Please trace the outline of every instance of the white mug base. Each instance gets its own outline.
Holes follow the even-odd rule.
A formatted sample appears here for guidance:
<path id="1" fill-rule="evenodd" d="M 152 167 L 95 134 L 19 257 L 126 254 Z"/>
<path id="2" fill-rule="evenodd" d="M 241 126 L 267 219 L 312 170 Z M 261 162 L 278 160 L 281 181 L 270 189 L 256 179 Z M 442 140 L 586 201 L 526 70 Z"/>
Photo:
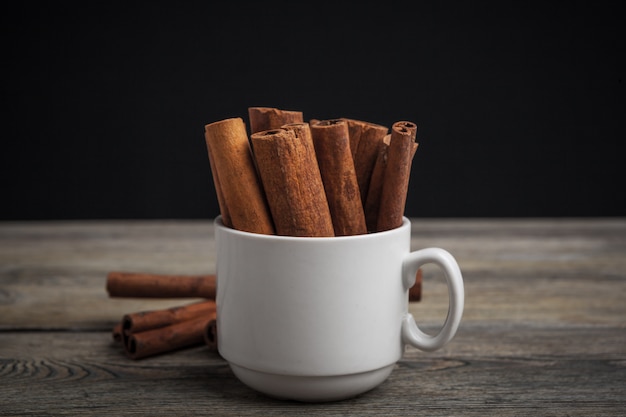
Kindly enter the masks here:
<path id="1" fill-rule="evenodd" d="M 321 402 L 338 401 L 350 398 L 366 392 L 376 387 L 386 380 L 394 368 L 394 364 L 366 372 L 344 375 L 322 376 L 305 376 L 283 375 L 261 372 L 253 370 L 230 363 L 230 367 L 239 380 L 251 388 L 276 399 L 306 402 Z"/>

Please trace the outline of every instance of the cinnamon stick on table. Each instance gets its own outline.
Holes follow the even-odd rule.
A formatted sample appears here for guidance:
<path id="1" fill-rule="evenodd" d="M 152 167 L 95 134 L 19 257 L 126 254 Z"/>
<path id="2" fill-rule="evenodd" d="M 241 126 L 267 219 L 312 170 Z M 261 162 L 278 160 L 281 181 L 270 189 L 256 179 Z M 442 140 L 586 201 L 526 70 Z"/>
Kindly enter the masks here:
<path id="1" fill-rule="evenodd" d="M 131 334 L 125 346 L 125 351 L 128 356 L 133 359 L 139 359 L 196 345 L 200 345 L 205 343 L 204 334 L 207 324 L 216 317 L 215 311 L 214 313 L 162 327 Z"/>
<path id="2" fill-rule="evenodd" d="M 122 331 L 126 334 L 131 334 L 162 327 L 203 316 L 211 315 L 216 312 L 216 303 L 213 299 L 190 304 L 163 309 L 143 311 L 124 314 L 122 321 Z"/>
<path id="3" fill-rule="evenodd" d="M 205 298 L 209 300 L 215 300 L 216 278 L 215 274 L 201 275 L 174 275 L 120 272 L 111 272 L 108 277 L 114 277 L 115 284 L 111 285 L 109 293 L 110 297 L 136 297 L 143 298 L 147 297 L 162 298 Z M 409 292 L 410 301 L 419 301 L 421 296 L 421 269 L 416 278 L 416 282 Z M 114 339 L 119 338 L 121 333 L 121 323 L 115 327 L 113 334 Z"/>
<path id="4" fill-rule="evenodd" d="M 217 319 L 213 319 L 208 322 L 205 328 L 204 337 L 205 342 L 209 349 L 213 350 L 217 350 Z"/>
<path id="5" fill-rule="evenodd" d="M 251 134 L 262 131 L 280 128 L 282 125 L 293 123 L 303 123 L 303 112 L 299 111 L 286 110 L 270 107 L 249 107 L 248 112 Z"/>
<path id="6" fill-rule="evenodd" d="M 285 128 L 261 131 L 251 135 L 251 140 L 257 166 L 268 201 L 277 234 L 289 236 L 323 237 L 334 236 L 332 219 L 313 145 L 310 129 L 307 123 L 285 125 Z"/>
<path id="7" fill-rule="evenodd" d="M 231 118 L 205 125 L 205 136 L 207 147 L 217 175 L 214 180 L 218 180 L 216 187 L 222 190 L 223 197 L 233 228 L 244 231 L 265 234 L 274 234 L 274 227 L 263 189 L 256 168 L 245 125 L 242 118 Z"/>
<path id="8" fill-rule="evenodd" d="M 214 274 L 200 275 L 174 275 L 119 271 L 112 271 L 107 274 L 106 289 L 110 297 L 162 298 L 198 298 L 215 299 L 216 291 L 216 278 Z"/>
<path id="9" fill-rule="evenodd" d="M 168 335 L 169 330 L 164 328 L 172 325 L 199 318 L 206 317 L 210 318 L 216 316 L 216 304 L 214 300 L 208 300 L 186 305 L 162 309 L 143 311 L 125 314 L 122 318 L 121 326 L 121 340 L 126 350 L 130 348 L 129 344 L 134 335 L 148 331 L 162 329 L 161 331 L 152 331 L 149 341 L 157 337 L 164 338 L 163 334 Z M 178 348 L 178 345 L 167 347 L 168 340 L 161 340 L 163 345 L 159 348 L 161 352 Z M 139 338 L 143 341 L 143 335 Z M 188 329 L 183 326 L 183 330 Z"/>
<path id="10" fill-rule="evenodd" d="M 384 176 L 384 182 L 382 187 L 377 224 L 377 231 L 381 231 L 393 229 L 399 227 L 402 223 L 405 207 L 412 161 L 415 149 L 415 138 L 416 126 L 411 122 L 402 121 L 392 124 L 390 141 L 387 153 L 387 161 Z"/>
<path id="11" fill-rule="evenodd" d="M 115 342 L 121 342 L 123 341 L 123 337 L 122 322 L 118 322 L 113 328 L 112 333 L 112 337 Z"/>
<path id="12" fill-rule="evenodd" d="M 339 236 L 363 234 L 368 233 L 355 169 L 350 149 L 348 125 L 346 121 L 341 119 L 330 119 L 317 122 L 311 126 L 311 131 L 316 154 L 332 218 L 335 235 Z"/>

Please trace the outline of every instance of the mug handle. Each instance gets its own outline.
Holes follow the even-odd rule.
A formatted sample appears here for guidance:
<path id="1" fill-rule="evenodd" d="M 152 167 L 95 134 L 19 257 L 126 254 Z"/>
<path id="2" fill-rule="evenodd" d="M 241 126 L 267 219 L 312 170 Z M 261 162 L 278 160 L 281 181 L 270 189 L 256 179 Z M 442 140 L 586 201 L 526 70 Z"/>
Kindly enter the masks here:
<path id="1" fill-rule="evenodd" d="M 443 326 L 437 335 L 432 336 L 420 330 L 411 314 L 407 313 L 403 319 L 402 326 L 402 338 L 403 342 L 424 351 L 434 351 L 442 347 L 450 341 L 455 335 L 460 323 L 464 308 L 464 285 L 462 275 L 457 262 L 449 252 L 440 248 L 427 248 L 409 253 L 403 262 L 403 283 L 406 291 L 414 285 L 417 271 L 423 264 L 434 263 L 444 271 L 448 287 L 449 303 L 448 313 Z"/>

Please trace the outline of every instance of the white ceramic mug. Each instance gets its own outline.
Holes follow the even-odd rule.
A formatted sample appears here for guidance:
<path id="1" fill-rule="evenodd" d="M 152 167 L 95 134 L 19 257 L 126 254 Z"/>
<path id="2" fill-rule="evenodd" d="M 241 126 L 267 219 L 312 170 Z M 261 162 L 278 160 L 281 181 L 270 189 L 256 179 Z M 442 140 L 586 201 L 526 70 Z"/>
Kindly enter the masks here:
<path id="1" fill-rule="evenodd" d="M 248 233 L 225 227 L 219 217 L 215 219 L 217 294 L 217 334 L 219 352 L 228 362 L 235 375 L 249 387 L 273 397 L 310 402 L 332 401 L 349 398 L 372 389 L 387 379 L 407 344 L 428 352 L 439 349 L 453 338 L 461 321 L 464 305 L 464 287 L 461 272 L 456 261 L 450 253 L 440 248 L 429 248 L 410 252 L 410 221 L 405 218 L 401 227 L 393 230 L 362 235 L 335 237 L 294 237 Z M 449 289 L 449 311 L 444 324 L 438 334 L 431 336 L 421 331 L 408 311 L 408 289 L 414 284 L 417 269 L 427 263 L 437 264 L 444 271 Z"/>

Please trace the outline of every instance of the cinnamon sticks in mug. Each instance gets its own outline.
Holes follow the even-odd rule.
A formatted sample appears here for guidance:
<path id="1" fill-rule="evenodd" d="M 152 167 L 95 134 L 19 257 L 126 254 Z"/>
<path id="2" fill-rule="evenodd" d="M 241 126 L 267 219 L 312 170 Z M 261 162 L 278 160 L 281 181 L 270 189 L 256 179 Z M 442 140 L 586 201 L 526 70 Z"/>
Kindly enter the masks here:
<path id="1" fill-rule="evenodd" d="M 303 112 L 269 107 L 249 107 L 250 132 L 249 136 L 242 118 L 231 118 L 205 125 L 205 139 L 220 211 L 224 222 L 229 227 L 250 232 L 296 236 L 342 236 L 376 232 L 391 229 L 402 225 L 412 161 L 417 147 L 416 139 L 417 125 L 406 120 L 393 123 L 390 134 L 387 127 L 369 122 L 347 118 L 304 121 Z"/>

